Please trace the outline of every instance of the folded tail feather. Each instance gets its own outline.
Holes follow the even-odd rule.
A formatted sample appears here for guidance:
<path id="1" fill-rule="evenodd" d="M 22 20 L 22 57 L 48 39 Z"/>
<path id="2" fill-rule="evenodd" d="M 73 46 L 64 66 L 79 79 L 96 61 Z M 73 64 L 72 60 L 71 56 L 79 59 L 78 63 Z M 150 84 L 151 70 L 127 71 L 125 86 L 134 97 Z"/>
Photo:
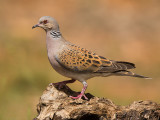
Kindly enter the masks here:
<path id="1" fill-rule="evenodd" d="M 139 78 L 152 79 L 152 78 L 141 75 L 136 74 L 130 71 L 123 70 L 125 71 L 117 71 L 113 73 L 116 75 L 125 76 L 138 77 Z"/>
<path id="2" fill-rule="evenodd" d="M 102 59 L 102 63 L 103 63 L 101 68 L 97 71 L 95 72 L 100 73 L 105 73 L 112 72 L 110 73 L 120 71 L 124 71 L 128 69 L 134 69 L 135 68 L 135 64 L 128 62 L 118 61 L 110 60 L 110 64 L 111 62 L 112 64 L 108 66 L 108 63 L 107 66 L 103 60 Z"/>
<path id="3" fill-rule="evenodd" d="M 128 62 L 119 61 L 115 61 L 116 63 L 116 64 L 124 66 L 125 64 L 126 69 L 131 69 L 135 68 L 135 64 Z"/>

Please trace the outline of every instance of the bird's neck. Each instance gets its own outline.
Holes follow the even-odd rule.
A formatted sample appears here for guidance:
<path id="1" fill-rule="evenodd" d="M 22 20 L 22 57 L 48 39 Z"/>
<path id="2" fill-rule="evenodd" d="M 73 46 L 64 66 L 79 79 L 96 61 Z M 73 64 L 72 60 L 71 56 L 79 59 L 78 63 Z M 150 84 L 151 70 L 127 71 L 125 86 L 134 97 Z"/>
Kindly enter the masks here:
<path id="1" fill-rule="evenodd" d="M 52 30 L 51 31 L 47 31 L 46 41 L 48 53 L 49 54 L 54 55 L 52 54 L 57 54 L 57 50 L 58 52 L 61 48 L 62 50 L 63 45 L 67 42 L 66 41 L 61 34 L 60 31 L 56 31 Z"/>
<path id="2" fill-rule="evenodd" d="M 62 36 L 61 32 L 58 30 L 53 30 L 49 31 L 51 36 L 54 38 L 61 38 Z"/>

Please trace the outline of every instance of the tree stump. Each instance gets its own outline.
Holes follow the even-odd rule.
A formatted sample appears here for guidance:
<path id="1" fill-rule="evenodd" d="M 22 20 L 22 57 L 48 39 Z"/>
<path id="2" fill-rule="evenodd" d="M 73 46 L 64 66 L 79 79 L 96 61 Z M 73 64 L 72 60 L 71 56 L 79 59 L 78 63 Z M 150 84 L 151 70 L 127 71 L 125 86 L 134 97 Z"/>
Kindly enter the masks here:
<path id="1" fill-rule="evenodd" d="M 109 99 L 96 97 L 88 93 L 86 95 L 89 99 L 90 100 L 79 99 L 75 100 L 69 97 L 70 95 L 75 96 L 80 93 L 73 91 L 66 85 L 61 86 L 60 90 L 58 86 L 54 86 L 50 83 L 49 85 L 43 93 L 43 94 L 40 98 L 39 103 L 37 106 L 37 110 L 38 114 L 36 118 L 33 119 L 36 120 L 160 120 L 160 105 L 154 102 L 150 101 L 135 101 L 131 104 L 128 106 L 120 106 L 116 105 L 110 100 Z"/>

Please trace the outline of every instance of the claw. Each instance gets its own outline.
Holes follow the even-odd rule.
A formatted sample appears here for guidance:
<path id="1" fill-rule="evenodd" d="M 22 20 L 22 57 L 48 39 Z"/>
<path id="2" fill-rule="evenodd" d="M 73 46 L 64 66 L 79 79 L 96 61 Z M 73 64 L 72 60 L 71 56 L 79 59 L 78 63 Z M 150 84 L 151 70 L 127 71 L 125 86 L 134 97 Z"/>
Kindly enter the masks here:
<path id="1" fill-rule="evenodd" d="M 88 99 L 84 94 L 83 96 L 87 101 Z"/>

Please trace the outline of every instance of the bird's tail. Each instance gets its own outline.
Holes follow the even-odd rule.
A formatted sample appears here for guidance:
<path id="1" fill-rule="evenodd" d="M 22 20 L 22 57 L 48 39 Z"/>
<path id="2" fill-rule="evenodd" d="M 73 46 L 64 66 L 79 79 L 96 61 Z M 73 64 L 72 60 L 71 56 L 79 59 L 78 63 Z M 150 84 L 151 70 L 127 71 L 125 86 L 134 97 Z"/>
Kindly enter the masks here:
<path id="1" fill-rule="evenodd" d="M 117 75 L 124 76 L 128 76 L 135 77 L 148 79 L 152 79 L 152 78 L 140 75 L 133 73 L 134 72 L 123 70 L 125 71 L 118 71 L 114 73 Z"/>

